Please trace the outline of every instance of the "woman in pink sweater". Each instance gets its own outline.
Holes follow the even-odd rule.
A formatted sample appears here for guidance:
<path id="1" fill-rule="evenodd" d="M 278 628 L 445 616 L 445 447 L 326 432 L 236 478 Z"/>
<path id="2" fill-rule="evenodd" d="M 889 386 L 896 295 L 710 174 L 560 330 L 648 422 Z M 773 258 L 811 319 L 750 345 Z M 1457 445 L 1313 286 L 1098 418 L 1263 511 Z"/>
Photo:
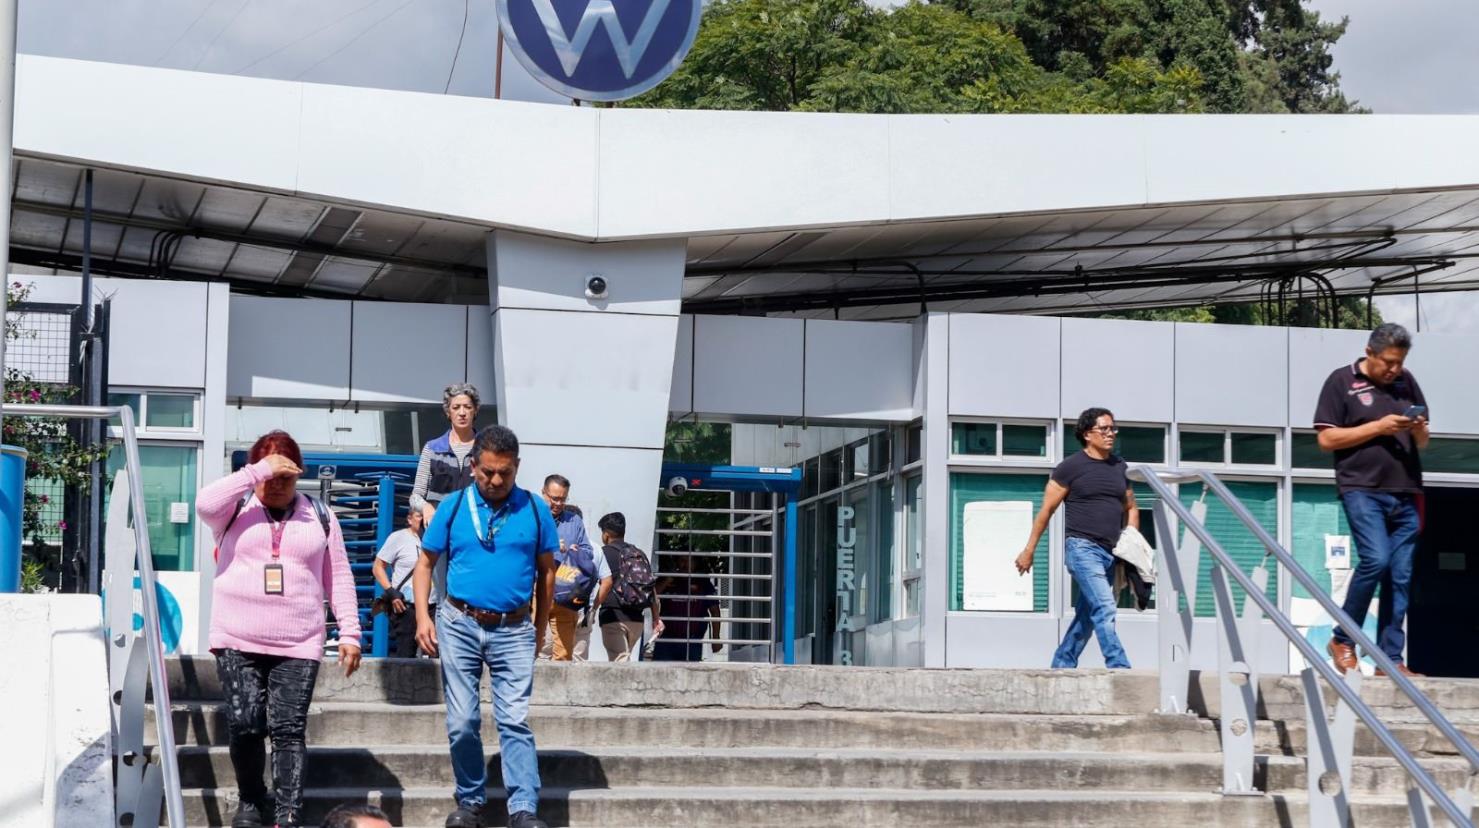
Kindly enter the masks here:
<path id="1" fill-rule="evenodd" d="M 303 459 L 297 443 L 284 431 L 274 431 L 260 437 L 250 450 L 248 466 L 202 489 L 197 496 L 197 511 L 218 542 L 209 643 L 214 653 L 227 706 L 230 753 L 241 798 L 232 828 L 262 827 L 269 803 L 264 781 L 266 736 L 271 735 L 276 825 L 300 825 L 307 716 L 325 640 L 324 600 L 329 601 L 339 625 L 338 656 L 347 678 L 360 664 L 360 627 L 355 588 L 337 518 L 327 508 L 295 491 Z M 322 507 L 328 532 L 318 512 Z"/>

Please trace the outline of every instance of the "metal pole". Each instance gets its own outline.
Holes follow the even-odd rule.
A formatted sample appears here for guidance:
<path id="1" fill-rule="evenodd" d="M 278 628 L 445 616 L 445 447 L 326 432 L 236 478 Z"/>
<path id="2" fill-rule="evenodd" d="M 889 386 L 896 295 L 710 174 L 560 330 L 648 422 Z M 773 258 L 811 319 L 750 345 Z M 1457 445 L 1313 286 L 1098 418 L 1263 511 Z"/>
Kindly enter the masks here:
<path id="1" fill-rule="evenodd" d="M 390 534 L 395 530 L 394 516 L 395 512 L 395 481 L 388 475 L 382 475 L 378 483 L 377 516 L 377 525 L 375 549 L 383 547 Z M 389 612 L 375 615 L 373 622 L 372 655 L 376 657 L 384 657 L 388 655 L 389 634 Z M 379 597 L 384 591 L 378 580 L 372 579 L 374 583 L 374 596 Z"/>
<path id="2" fill-rule="evenodd" d="M 6 335 L 5 312 L 8 298 L 10 233 L 11 219 L 13 148 L 13 130 L 15 99 L 17 17 L 19 0 L 0 0 L 0 99 L 0 144 L 3 148 L 4 169 L 4 182 L 0 192 L 0 277 L 6 281 L 5 291 L 0 291 L 0 368 L 4 363 L 4 343 Z M 4 400 L 3 370 L 0 370 L 0 401 Z M 3 402 L 0 402 L 0 422 L 3 422 Z"/>
<path id="3" fill-rule="evenodd" d="M 797 572 L 797 522 L 798 510 L 795 498 L 789 492 L 785 497 L 785 516 L 783 607 L 782 642 L 783 662 L 788 665 L 795 663 Z"/>

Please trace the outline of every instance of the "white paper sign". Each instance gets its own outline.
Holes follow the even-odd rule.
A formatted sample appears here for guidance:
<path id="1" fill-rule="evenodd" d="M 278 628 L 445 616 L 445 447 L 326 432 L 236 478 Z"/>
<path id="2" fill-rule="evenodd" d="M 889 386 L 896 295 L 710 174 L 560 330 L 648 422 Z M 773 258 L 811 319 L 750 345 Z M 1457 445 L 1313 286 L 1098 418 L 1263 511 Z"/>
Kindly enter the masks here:
<path id="1" fill-rule="evenodd" d="M 185 502 L 171 502 L 169 510 L 169 522 L 173 524 L 184 524 L 189 522 L 190 518 L 190 513 L 189 504 Z"/>
<path id="2" fill-rule="evenodd" d="M 1327 570 L 1349 570 L 1351 566 L 1351 540 L 1349 536 L 1328 534 L 1323 537 L 1325 542 L 1326 566 Z"/>
<path id="3" fill-rule="evenodd" d="M 965 505 L 963 525 L 964 558 L 963 563 L 963 610 L 1015 611 L 1028 612 L 1033 610 L 1034 580 L 1031 574 L 1018 575 L 1014 563 L 1030 536 L 1034 505 L 1027 501 L 1004 501 L 1000 502 L 975 502 Z M 1047 566 L 1047 560 L 1036 560 L 1034 566 Z"/>

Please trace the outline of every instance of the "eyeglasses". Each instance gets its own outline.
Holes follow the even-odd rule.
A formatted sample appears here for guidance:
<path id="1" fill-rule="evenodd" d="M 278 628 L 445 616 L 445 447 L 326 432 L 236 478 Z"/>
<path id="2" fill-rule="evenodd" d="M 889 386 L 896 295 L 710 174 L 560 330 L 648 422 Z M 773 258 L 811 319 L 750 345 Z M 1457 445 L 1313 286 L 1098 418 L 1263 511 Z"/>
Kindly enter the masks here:
<path id="1" fill-rule="evenodd" d="M 1089 429 L 1089 431 L 1096 432 L 1100 434 L 1108 436 L 1117 434 L 1119 430 L 1117 426 L 1096 426 Z"/>

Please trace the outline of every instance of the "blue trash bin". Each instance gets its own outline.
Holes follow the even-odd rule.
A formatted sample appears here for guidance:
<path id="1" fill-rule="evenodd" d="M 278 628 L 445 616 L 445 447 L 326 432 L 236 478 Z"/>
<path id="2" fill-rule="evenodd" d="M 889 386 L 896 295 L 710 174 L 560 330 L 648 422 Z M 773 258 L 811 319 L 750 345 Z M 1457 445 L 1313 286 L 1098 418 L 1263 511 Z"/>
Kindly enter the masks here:
<path id="1" fill-rule="evenodd" d="M 22 537 L 25 473 L 28 452 L 23 448 L 4 444 L 0 449 L 0 593 L 15 593 L 20 591 L 21 583 Z"/>

